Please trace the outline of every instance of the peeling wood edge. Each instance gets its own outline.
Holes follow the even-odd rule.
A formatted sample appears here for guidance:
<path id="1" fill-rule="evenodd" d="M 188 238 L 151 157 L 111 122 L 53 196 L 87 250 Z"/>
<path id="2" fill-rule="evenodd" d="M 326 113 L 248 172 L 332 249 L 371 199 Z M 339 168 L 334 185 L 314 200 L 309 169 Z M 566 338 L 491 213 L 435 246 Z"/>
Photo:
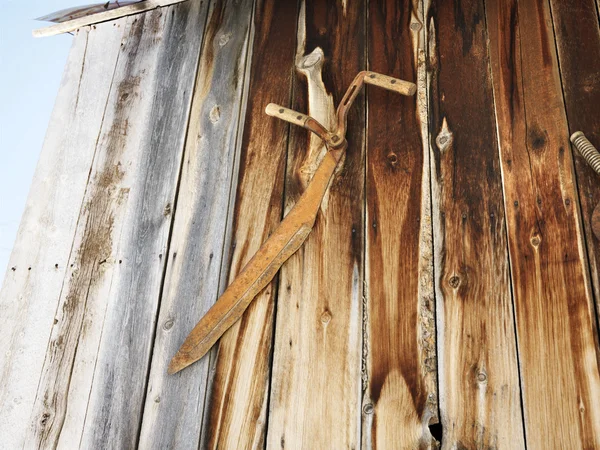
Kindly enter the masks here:
<path id="1" fill-rule="evenodd" d="M 33 30 L 32 33 L 33 37 L 46 37 L 75 31 L 82 27 L 96 24 L 148 11 L 158 8 L 180 3 L 187 0 L 146 0 L 141 2 L 102 12 L 71 20 L 46 27 Z"/>

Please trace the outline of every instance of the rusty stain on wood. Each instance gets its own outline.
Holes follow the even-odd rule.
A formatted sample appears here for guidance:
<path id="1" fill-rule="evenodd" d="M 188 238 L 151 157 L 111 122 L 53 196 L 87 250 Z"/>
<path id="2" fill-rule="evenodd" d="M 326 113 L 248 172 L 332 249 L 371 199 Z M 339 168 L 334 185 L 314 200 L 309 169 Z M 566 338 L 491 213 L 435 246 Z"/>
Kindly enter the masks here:
<path id="1" fill-rule="evenodd" d="M 571 133 L 581 130 L 596 148 L 600 148 L 600 29 L 597 16 L 596 5 L 593 0 L 572 0 L 559 2 L 552 0 L 550 3 L 557 47 L 566 112 Z M 583 225 L 596 303 L 596 313 L 600 321 L 600 240 L 594 236 L 592 224 L 600 197 L 600 178 L 576 151 L 574 154 L 575 165 Z"/>
<path id="2" fill-rule="evenodd" d="M 548 43 L 554 41 L 549 3 L 527 0 L 520 2 L 486 2 L 490 55 L 503 175 L 505 200 L 522 385 L 525 428 L 528 448 L 591 448 L 600 446 L 600 413 L 597 400 L 600 396 L 600 367 L 593 302 L 578 206 L 572 159 L 569 149 L 568 131 L 554 46 Z"/>
<path id="3" fill-rule="evenodd" d="M 430 82 L 429 101 L 436 278 L 440 404 L 444 448 L 524 448 L 520 404 L 520 394 L 511 297 L 508 254 L 503 206 L 502 183 L 495 128 L 492 87 L 488 64 L 483 1 L 456 4 L 434 1 L 428 7 L 427 18 Z"/>
<path id="4" fill-rule="evenodd" d="M 367 235 L 366 258 L 366 312 L 368 328 L 363 343 L 367 356 L 365 393 L 363 399 L 363 448 L 385 448 L 389 442 L 400 442 L 407 448 L 432 448 L 436 445 L 428 429 L 429 422 L 437 422 L 436 362 L 431 230 L 429 164 L 425 68 L 422 26 L 418 26 L 423 20 L 422 4 L 417 2 L 370 1 L 368 18 L 369 68 L 374 71 L 385 73 L 412 81 L 421 75 L 416 98 L 402 98 L 371 88 L 368 96 L 366 210 Z"/>

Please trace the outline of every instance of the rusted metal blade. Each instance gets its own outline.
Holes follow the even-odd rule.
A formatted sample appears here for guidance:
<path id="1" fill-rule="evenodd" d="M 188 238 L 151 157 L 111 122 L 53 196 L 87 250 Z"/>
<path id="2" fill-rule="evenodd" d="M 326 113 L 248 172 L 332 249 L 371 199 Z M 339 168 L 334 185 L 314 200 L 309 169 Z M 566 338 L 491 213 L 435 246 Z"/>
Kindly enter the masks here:
<path id="1" fill-rule="evenodd" d="M 174 374 L 203 357 L 223 334 L 238 320 L 258 293 L 271 281 L 284 262 L 301 247 L 313 226 L 323 198 L 346 146 L 326 153 L 307 189 L 293 208 L 270 237 L 261 247 L 223 294 L 193 329 L 171 361 L 168 370 L 168 374 Z"/>

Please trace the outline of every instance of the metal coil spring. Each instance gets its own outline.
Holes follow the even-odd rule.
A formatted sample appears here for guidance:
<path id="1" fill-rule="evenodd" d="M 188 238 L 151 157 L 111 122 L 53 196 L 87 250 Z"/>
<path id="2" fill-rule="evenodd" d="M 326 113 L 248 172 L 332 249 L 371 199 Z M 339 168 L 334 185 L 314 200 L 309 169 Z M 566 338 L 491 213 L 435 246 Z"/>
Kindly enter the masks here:
<path id="1" fill-rule="evenodd" d="M 600 174 L 600 154 L 598 151 L 590 142 L 581 131 L 576 131 L 578 132 L 573 133 L 570 139 L 573 144 L 587 162 L 593 169 L 596 173 Z"/>

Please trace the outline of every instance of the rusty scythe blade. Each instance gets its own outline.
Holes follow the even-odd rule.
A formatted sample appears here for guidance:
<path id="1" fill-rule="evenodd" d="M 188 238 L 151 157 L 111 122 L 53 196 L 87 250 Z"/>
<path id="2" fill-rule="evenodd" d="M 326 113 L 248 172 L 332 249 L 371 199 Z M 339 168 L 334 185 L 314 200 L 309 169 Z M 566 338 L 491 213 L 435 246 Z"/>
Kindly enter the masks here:
<path id="1" fill-rule="evenodd" d="M 305 191 L 296 204 L 274 232 L 251 259 L 212 307 L 193 329 L 169 364 L 168 373 L 174 374 L 203 357 L 217 341 L 241 316 L 258 293 L 269 284 L 284 262 L 302 246 L 313 227 L 322 201 L 338 164 L 347 147 L 346 135 L 346 123 L 348 110 L 364 83 L 375 85 L 406 95 L 414 95 L 417 87 L 412 83 L 372 72 L 363 71 L 358 74 L 346 92 L 337 110 L 337 128 L 335 132 L 328 131 L 317 121 L 311 117 L 274 104 L 269 104 L 266 109 L 267 114 L 303 127 L 316 134 L 323 140 L 328 150 Z"/>

